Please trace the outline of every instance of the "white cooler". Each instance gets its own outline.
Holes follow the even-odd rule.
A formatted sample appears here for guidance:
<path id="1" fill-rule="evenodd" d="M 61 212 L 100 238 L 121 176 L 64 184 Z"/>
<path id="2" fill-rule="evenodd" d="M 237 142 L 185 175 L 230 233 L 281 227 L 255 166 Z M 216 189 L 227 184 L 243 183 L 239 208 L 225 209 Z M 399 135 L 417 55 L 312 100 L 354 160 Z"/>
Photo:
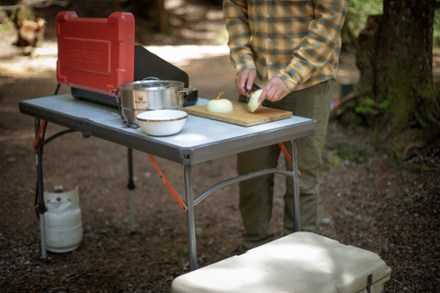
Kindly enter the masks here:
<path id="1" fill-rule="evenodd" d="M 355 247 L 342 244 L 334 240 L 309 232 L 297 232 L 251 250 L 239 256 L 234 256 L 177 277 L 172 282 L 172 293 L 232 292 L 237 293 L 271 293 L 319 293 L 342 292 L 351 293 L 358 292 L 373 293 L 382 292 L 384 283 L 390 279 L 391 270 L 377 254 Z"/>

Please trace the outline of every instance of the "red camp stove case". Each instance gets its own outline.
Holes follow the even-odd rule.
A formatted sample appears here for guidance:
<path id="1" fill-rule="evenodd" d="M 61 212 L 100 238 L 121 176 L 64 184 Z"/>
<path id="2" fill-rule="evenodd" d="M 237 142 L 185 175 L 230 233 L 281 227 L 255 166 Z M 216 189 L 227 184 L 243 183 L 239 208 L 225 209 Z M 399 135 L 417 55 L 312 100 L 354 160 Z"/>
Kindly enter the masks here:
<path id="1" fill-rule="evenodd" d="M 107 18 L 81 18 L 73 11 L 64 11 L 59 13 L 56 18 L 58 45 L 57 78 L 59 83 L 71 87 L 72 95 L 76 98 L 90 101 L 118 108 L 117 90 L 119 86 L 149 77 L 153 77 L 164 80 L 177 80 L 183 82 L 185 87 L 189 87 L 189 77 L 186 72 L 147 50 L 145 47 L 135 43 L 135 19 L 131 13 L 121 12 L 114 12 Z M 195 88 L 191 93 L 184 97 L 184 106 L 194 105 L 198 99 L 198 92 Z"/>
<path id="2" fill-rule="evenodd" d="M 131 13 L 123 12 L 114 12 L 107 18 L 81 18 L 73 11 L 64 11 L 59 13 L 56 18 L 56 27 L 58 44 L 57 79 L 59 83 L 108 95 L 121 84 L 132 82 L 134 78 L 134 63 L 135 21 L 134 17 Z"/>

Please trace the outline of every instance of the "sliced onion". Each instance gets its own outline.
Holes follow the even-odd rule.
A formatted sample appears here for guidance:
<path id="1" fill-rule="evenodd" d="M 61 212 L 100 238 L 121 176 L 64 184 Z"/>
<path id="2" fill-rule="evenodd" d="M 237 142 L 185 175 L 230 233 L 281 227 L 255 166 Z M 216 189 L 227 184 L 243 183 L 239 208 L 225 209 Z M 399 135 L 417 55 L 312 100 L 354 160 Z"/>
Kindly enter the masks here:
<path id="1" fill-rule="evenodd" d="M 251 113 L 255 112 L 257 110 L 261 103 L 258 100 L 262 92 L 262 89 L 256 90 L 258 91 L 253 92 L 248 103 L 248 107 Z"/>

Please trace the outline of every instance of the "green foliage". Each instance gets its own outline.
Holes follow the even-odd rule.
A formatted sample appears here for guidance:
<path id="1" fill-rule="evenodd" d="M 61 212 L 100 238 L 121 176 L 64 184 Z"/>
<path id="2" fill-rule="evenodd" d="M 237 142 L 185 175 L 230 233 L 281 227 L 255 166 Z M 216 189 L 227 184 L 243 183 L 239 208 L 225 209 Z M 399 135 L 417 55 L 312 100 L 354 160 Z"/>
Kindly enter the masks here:
<path id="1" fill-rule="evenodd" d="M 440 47 L 440 12 L 437 10 L 436 10 L 434 18 L 433 38 L 433 41 L 434 47 Z"/>
<path id="2" fill-rule="evenodd" d="M 0 24 L 0 33 L 4 33 L 13 31 L 14 29 L 13 25 L 10 23 L 3 23 L 5 24 Z"/>
<path id="3" fill-rule="evenodd" d="M 376 116 L 384 112 L 388 107 L 390 103 L 391 102 L 387 99 L 383 100 L 384 101 L 377 102 L 371 98 L 367 97 L 360 99 L 359 105 L 355 108 L 355 111 L 360 114 L 368 115 L 372 116 Z"/>
<path id="4" fill-rule="evenodd" d="M 383 0 L 349 0 L 347 18 L 348 22 L 348 26 L 355 36 L 357 36 L 361 30 L 365 28 L 368 16 L 369 15 L 377 15 L 383 13 Z M 434 22 L 433 33 L 433 42 L 435 47 L 440 47 L 440 1 L 436 1 Z"/>
<path id="5" fill-rule="evenodd" d="M 19 8 L 12 11 L 10 17 L 8 18 L 10 18 L 12 22 L 17 23 L 21 20 L 33 20 L 35 19 L 35 15 L 32 7 L 23 5 L 19 7 Z"/>
<path id="6" fill-rule="evenodd" d="M 356 37 L 361 30 L 365 28 L 368 16 L 369 15 L 377 15 L 383 13 L 383 0 L 349 0 L 348 5 L 348 14 L 347 12 L 348 25 Z"/>
<path id="7" fill-rule="evenodd" d="M 370 115 L 375 116 L 379 114 L 379 111 L 374 107 L 375 103 L 373 99 L 369 98 L 365 98 L 361 100 L 360 99 L 360 103 L 355 109 L 356 112 L 362 114 L 366 115 Z"/>
<path id="8" fill-rule="evenodd" d="M 361 164 L 367 162 L 369 157 L 374 153 L 373 147 L 362 146 L 353 144 L 349 144 L 344 142 L 336 142 L 329 144 L 326 148 L 330 151 L 331 155 L 329 159 L 330 163 L 334 165 L 338 165 L 342 161 L 344 161 L 356 164 Z"/>

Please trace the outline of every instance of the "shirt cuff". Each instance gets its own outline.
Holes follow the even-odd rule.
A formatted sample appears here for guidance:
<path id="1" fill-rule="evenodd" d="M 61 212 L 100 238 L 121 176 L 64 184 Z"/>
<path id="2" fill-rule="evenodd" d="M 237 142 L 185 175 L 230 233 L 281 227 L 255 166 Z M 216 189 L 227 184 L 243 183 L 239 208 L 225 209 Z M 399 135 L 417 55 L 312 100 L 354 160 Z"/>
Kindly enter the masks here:
<path id="1" fill-rule="evenodd" d="M 291 91 L 293 91 L 298 85 L 300 83 L 301 77 L 297 74 L 296 73 L 292 76 L 284 70 L 279 73 L 276 74 L 276 76 L 280 78 L 285 84 L 289 89 Z"/>
<path id="2" fill-rule="evenodd" d="M 236 72 L 239 72 L 246 69 L 256 69 L 255 63 L 252 56 L 250 55 L 244 55 L 240 57 L 238 58 L 240 59 L 236 60 L 235 65 Z"/>

